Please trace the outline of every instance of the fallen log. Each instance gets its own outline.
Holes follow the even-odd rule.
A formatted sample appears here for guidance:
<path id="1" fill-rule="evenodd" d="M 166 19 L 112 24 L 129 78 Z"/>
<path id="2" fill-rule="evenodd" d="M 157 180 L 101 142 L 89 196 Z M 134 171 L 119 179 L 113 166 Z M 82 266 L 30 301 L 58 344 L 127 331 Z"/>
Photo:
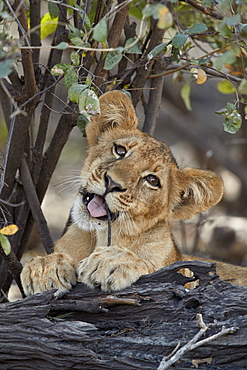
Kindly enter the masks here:
<path id="1" fill-rule="evenodd" d="M 164 268 L 152 274 L 142 277 L 128 289 L 112 294 L 91 289 L 80 283 L 58 301 L 53 298 L 54 290 L 28 297 L 22 300 L 0 305 L 0 369 L 70 369 L 116 369 L 120 370 L 139 369 L 156 369 L 160 366 L 163 358 L 170 355 L 176 346 L 185 346 L 199 332 L 198 313 L 207 327 L 200 340 L 208 338 L 208 342 L 184 353 L 172 367 L 180 370 L 194 368 L 216 370 L 223 370 L 247 369 L 247 288 L 233 285 L 222 281 L 216 276 L 214 264 L 200 261 L 179 262 Z M 190 280 L 178 272 L 183 268 L 189 268 L 194 274 L 193 280 L 199 280 L 199 285 L 194 289 L 186 289 L 183 285 Z M 213 341 L 209 337 L 220 332 L 223 326 L 231 332 L 218 337 Z"/>

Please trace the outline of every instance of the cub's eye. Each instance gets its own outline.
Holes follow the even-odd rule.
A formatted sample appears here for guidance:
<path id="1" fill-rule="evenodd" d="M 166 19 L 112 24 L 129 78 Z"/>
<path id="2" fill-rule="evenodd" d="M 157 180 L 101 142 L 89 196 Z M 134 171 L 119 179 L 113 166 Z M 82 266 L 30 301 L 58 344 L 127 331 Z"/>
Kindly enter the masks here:
<path id="1" fill-rule="evenodd" d="M 148 183 L 152 186 L 157 187 L 161 187 L 160 181 L 158 177 L 154 175 L 150 174 L 151 175 L 147 175 L 145 178 Z"/>
<path id="2" fill-rule="evenodd" d="M 115 144 L 114 147 L 114 154 L 121 158 L 125 157 L 126 153 L 127 153 L 127 149 L 124 146 L 118 145 Z"/>

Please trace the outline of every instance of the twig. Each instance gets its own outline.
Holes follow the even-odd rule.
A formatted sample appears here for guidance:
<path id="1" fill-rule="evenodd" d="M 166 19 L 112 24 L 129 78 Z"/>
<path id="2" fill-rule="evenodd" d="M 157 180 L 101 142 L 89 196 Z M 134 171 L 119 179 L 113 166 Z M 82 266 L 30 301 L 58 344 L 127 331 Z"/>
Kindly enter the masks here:
<path id="1" fill-rule="evenodd" d="M 26 161 L 26 159 L 23 155 L 21 166 L 21 177 L 23 184 L 26 196 L 32 212 L 32 214 L 36 224 L 38 232 L 42 241 L 44 247 L 47 253 L 48 254 L 52 253 L 53 249 L 53 242 L 44 216 L 38 199 L 28 167 Z"/>
<path id="2" fill-rule="evenodd" d="M 153 79 L 151 83 L 151 87 L 149 95 L 149 100 L 147 106 L 145 110 L 145 119 L 143 127 L 143 131 L 147 133 L 152 136 L 153 136 L 158 117 L 161 104 L 162 93 L 163 87 L 163 78 L 161 77 L 162 78 L 157 78 Z M 156 60 L 154 67 L 154 71 L 159 72 L 161 67 L 160 64 L 160 60 Z"/>
<path id="3" fill-rule="evenodd" d="M 145 56 L 157 45 L 159 45 L 162 41 L 164 36 L 165 30 L 166 29 L 159 29 L 157 26 L 157 21 L 154 21 L 152 25 L 152 30 L 149 43 L 144 55 Z M 135 77 L 131 85 L 131 88 L 135 88 L 134 89 L 142 87 L 146 84 L 147 79 L 150 73 L 150 71 L 146 69 L 146 68 L 145 64 L 138 69 Z M 142 91 L 140 90 L 134 90 L 132 94 L 132 101 L 134 106 L 136 106 L 139 100 L 142 93 Z M 153 62 L 155 61 L 151 60 L 150 63 L 150 68 L 152 68 Z"/>
<path id="4" fill-rule="evenodd" d="M 31 30 L 35 29 L 35 32 L 31 32 L 30 35 L 31 43 L 32 45 L 41 46 L 40 33 L 40 18 L 41 4 L 41 0 L 30 0 L 30 26 Z M 32 56 L 33 64 L 38 63 L 39 63 L 40 55 L 40 49 L 37 49 L 33 51 Z"/>
<path id="5" fill-rule="evenodd" d="M 39 178 L 36 189 L 38 197 L 40 201 L 42 200 L 49 184 L 50 179 L 54 171 L 63 148 L 67 141 L 71 131 L 76 125 L 78 114 L 73 114 L 69 115 L 65 114 L 62 114 L 58 123 L 55 131 L 49 146 L 44 156 L 44 161 L 43 161 L 41 170 L 39 174 Z M 73 103 L 68 104 L 73 106 Z"/>
<path id="6" fill-rule="evenodd" d="M 200 341 L 199 340 L 208 329 L 210 325 L 206 325 L 203 320 L 201 314 L 197 314 L 197 321 L 199 325 L 200 329 L 198 333 L 186 344 L 182 347 L 181 347 L 168 361 L 166 356 L 163 358 L 157 370 L 164 370 L 169 369 L 169 367 L 179 360 L 184 354 L 196 348 L 214 340 L 226 334 L 233 333 L 239 328 L 235 327 L 232 327 L 228 328 L 222 327 L 221 331 L 207 338 Z"/>
<path id="7" fill-rule="evenodd" d="M 119 0 L 120 5 L 123 2 L 125 5 L 121 10 L 120 12 L 116 13 L 114 20 L 110 29 L 109 34 L 107 40 L 110 48 L 116 48 L 118 45 L 122 30 L 123 29 L 126 18 L 127 17 L 130 4 L 126 3 L 125 1 Z M 102 53 L 99 62 L 98 62 L 94 72 L 95 76 L 97 76 L 94 81 L 95 85 L 98 87 L 100 87 L 102 83 L 104 75 L 108 72 L 104 69 L 104 64 L 105 62 L 104 57 L 104 53 Z"/>
<path id="8" fill-rule="evenodd" d="M 18 260 L 12 249 L 8 255 L 5 254 L 3 248 L 2 250 L 1 242 L 0 245 L 0 255 L 2 256 L 6 263 L 10 272 L 17 284 L 18 288 L 19 288 L 23 298 L 25 297 L 25 294 L 23 290 L 20 278 L 20 274 L 22 270 L 22 265 Z"/>
<path id="9" fill-rule="evenodd" d="M 64 76 L 62 75 L 57 78 L 54 83 L 53 83 L 46 88 L 44 90 L 40 91 L 32 96 L 32 97 L 27 100 L 22 104 L 12 113 L 11 117 L 13 117 L 17 114 L 20 113 L 21 109 L 23 108 L 30 102 L 34 99 L 41 95 L 50 89 L 58 84 Z"/>
<path id="10" fill-rule="evenodd" d="M 221 20 L 223 19 L 223 15 L 217 11 L 211 8 L 202 6 L 202 4 L 194 0 L 179 0 L 179 1 L 187 3 L 198 10 L 214 18 Z"/>
<path id="11" fill-rule="evenodd" d="M 98 297 L 93 299 L 67 300 L 68 299 L 54 301 L 51 306 L 51 311 L 62 311 L 83 312 L 96 313 L 105 312 L 109 311 L 105 308 L 118 305 L 128 305 L 139 306 L 140 304 L 138 298 L 120 298 L 113 295 L 109 295 L 105 297 Z"/>
<path id="12" fill-rule="evenodd" d="M 17 23 L 20 30 L 26 42 L 29 47 L 31 46 L 30 43 L 30 42 L 27 36 L 26 37 L 26 32 L 24 28 L 18 18 L 16 14 L 8 0 L 5 0 L 5 2 L 10 12 L 13 16 L 16 22 Z M 18 10 L 20 6 L 21 8 L 23 5 L 20 1 L 19 7 L 15 10 Z"/>
<path id="13" fill-rule="evenodd" d="M 25 144 L 31 119 L 30 115 L 27 117 L 18 115 L 11 120 L 7 144 L 5 153 L 4 158 L 4 174 L 2 183 L 0 189 L 1 199 L 8 200 L 11 194 L 14 187 L 16 173 L 20 165 L 20 160 L 22 155 L 24 151 Z"/>
<path id="14" fill-rule="evenodd" d="M 23 101 L 29 98 L 38 92 L 38 89 L 36 83 L 33 63 L 32 56 L 32 51 L 30 48 L 30 43 L 28 38 L 26 35 L 28 32 L 28 23 L 27 19 L 26 10 L 24 7 L 25 2 L 20 2 L 15 0 L 13 4 L 13 8 L 18 15 L 18 22 L 20 38 L 23 35 L 27 45 L 28 45 L 28 50 L 21 50 L 22 58 L 22 64 L 24 75 L 25 83 L 25 87 L 23 97 Z M 29 109 L 34 108 L 35 105 L 33 101 Z"/>
<path id="15" fill-rule="evenodd" d="M 4 200 L 0 198 L 0 203 L 1 203 L 10 207 L 19 207 L 25 204 L 25 201 L 23 201 L 19 203 L 12 203 Z"/>

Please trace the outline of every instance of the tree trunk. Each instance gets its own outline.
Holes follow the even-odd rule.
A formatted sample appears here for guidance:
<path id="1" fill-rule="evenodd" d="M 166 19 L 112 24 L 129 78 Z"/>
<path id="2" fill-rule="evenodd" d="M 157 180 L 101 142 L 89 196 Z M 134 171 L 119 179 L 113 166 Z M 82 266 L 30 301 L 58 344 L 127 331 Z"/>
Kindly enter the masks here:
<path id="1" fill-rule="evenodd" d="M 163 357 L 169 355 L 180 341 L 180 346 L 186 344 L 199 330 L 195 315 L 201 313 L 205 324 L 214 323 L 208 330 L 206 337 L 220 331 L 222 326 L 235 327 L 235 333 L 226 335 L 193 350 L 187 353 L 174 365 L 175 369 L 190 369 L 199 364 L 199 369 L 208 369 L 207 363 L 211 363 L 210 370 L 243 369 L 247 366 L 247 303 L 246 298 L 247 288 L 220 281 L 215 273 L 215 265 L 205 262 L 192 261 L 194 262 L 180 262 L 164 268 L 150 275 L 141 277 L 138 282 L 131 287 L 117 293 L 111 294 L 91 289 L 80 283 L 60 300 L 53 300 L 54 290 L 28 297 L 23 300 L 0 305 L 0 369 L 35 369 L 39 368 L 52 369 L 116 369 L 120 370 L 131 369 L 157 369 Z M 190 268 L 194 273 L 195 279 L 199 279 L 200 284 L 196 289 L 188 290 L 182 286 L 189 280 L 176 271 L 186 267 Z"/>

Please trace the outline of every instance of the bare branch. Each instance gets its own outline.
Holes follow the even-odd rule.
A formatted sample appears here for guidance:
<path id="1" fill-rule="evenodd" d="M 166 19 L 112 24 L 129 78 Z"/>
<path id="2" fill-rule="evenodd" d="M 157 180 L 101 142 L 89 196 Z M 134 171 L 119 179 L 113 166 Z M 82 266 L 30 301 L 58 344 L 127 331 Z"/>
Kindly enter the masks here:
<path id="1" fill-rule="evenodd" d="M 202 6 L 201 3 L 200 3 L 195 0 L 179 0 L 179 1 L 188 3 L 190 5 L 196 9 L 214 18 L 221 20 L 223 19 L 223 15 L 217 11 L 211 8 Z"/>
<path id="2" fill-rule="evenodd" d="M 31 32 L 30 36 L 31 42 L 31 44 L 35 46 L 39 46 L 41 45 L 40 38 L 40 17 L 41 1 L 39 0 L 30 0 L 30 27 L 31 29 L 35 29 L 35 32 Z M 39 63 L 40 51 L 40 49 L 34 49 L 33 52 L 32 57 L 34 65 L 35 64 Z"/>
<path id="3" fill-rule="evenodd" d="M 32 53 L 31 49 L 21 50 L 22 58 L 22 64 L 24 73 L 25 85 L 25 92 L 23 95 L 23 102 L 28 98 L 37 93 L 38 89 L 37 89 L 34 70 L 32 57 Z M 28 24 L 27 19 L 26 10 L 23 3 L 21 3 L 17 0 L 15 0 L 14 5 L 14 9 L 17 13 L 20 38 L 23 35 L 27 45 L 30 46 L 30 43 L 27 37 L 28 29 Z"/>
<path id="4" fill-rule="evenodd" d="M 132 93 L 132 97 L 133 105 L 136 106 L 142 93 L 142 90 L 139 90 L 140 87 L 143 88 L 150 73 L 153 64 L 153 60 L 151 60 L 149 64 L 149 69 L 146 68 L 145 64 L 142 65 L 137 71 L 136 76 L 133 81 L 133 82 L 130 87 L 134 90 Z M 161 29 L 157 28 L 157 22 L 153 22 L 152 26 L 152 30 L 149 43 L 144 55 L 146 55 L 156 46 L 162 43 L 163 37 L 164 37 L 165 29 Z"/>
<path id="5" fill-rule="evenodd" d="M 1 246 L 1 242 L 0 245 L 0 254 L 3 258 L 5 261 L 12 276 L 15 280 L 21 293 L 23 298 L 25 297 L 20 278 L 20 274 L 22 270 L 22 265 L 18 260 L 12 249 L 11 250 L 11 251 L 7 256 L 4 252 Z"/>
<path id="6" fill-rule="evenodd" d="M 40 238 L 47 253 L 48 254 L 52 253 L 54 245 L 48 228 L 47 223 L 42 211 L 33 183 L 25 157 L 23 155 L 21 166 L 21 177 L 25 192 L 26 196 L 32 212 L 33 217 L 35 221 Z"/>
<path id="7" fill-rule="evenodd" d="M 162 93 L 163 87 L 163 79 L 164 78 L 160 77 L 159 78 L 153 79 L 151 85 L 151 89 L 149 94 L 149 98 L 147 106 L 145 110 L 145 119 L 143 127 L 143 131 L 147 133 L 152 136 L 154 133 L 155 128 L 161 104 Z M 160 69 L 160 61 L 156 60 L 154 67 L 154 73 L 156 70 L 157 74 Z"/>
<path id="8" fill-rule="evenodd" d="M 203 340 L 199 341 L 199 340 L 204 334 L 208 329 L 210 325 L 206 325 L 203 320 L 201 314 L 197 314 L 197 320 L 200 327 L 200 329 L 198 333 L 186 344 L 178 350 L 177 351 L 171 358 L 167 360 L 167 357 L 164 357 L 161 362 L 157 370 L 165 370 L 169 369 L 171 365 L 172 365 L 176 362 L 186 353 L 196 348 L 214 340 L 222 336 L 230 333 L 234 333 L 238 328 L 236 327 L 232 327 L 228 328 L 222 327 L 221 331 Z"/>
<path id="9" fill-rule="evenodd" d="M 108 36 L 108 43 L 110 48 L 116 48 L 118 44 L 126 18 L 127 17 L 130 4 L 127 1 L 127 4 L 117 13 L 116 14 Z M 103 77 L 107 71 L 103 68 L 104 64 L 104 58 L 102 53 L 99 63 L 98 63 L 94 73 L 96 77 L 94 82 L 96 86 L 100 87 L 102 83 Z M 126 2 L 122 0 L 118 0 L 120 5 L 123 1 L 124 3 Z"/>
<path id="10" fill-rule="evenodd" d="M 6 92 L 3 85 L 4 85 L 3 79 L 0 84 L 0 98 L 2 109 L 4 116 L 7 128 L 9 129 L 10 125 L 10 122 L 11 106 L 9 97 Z"/>

